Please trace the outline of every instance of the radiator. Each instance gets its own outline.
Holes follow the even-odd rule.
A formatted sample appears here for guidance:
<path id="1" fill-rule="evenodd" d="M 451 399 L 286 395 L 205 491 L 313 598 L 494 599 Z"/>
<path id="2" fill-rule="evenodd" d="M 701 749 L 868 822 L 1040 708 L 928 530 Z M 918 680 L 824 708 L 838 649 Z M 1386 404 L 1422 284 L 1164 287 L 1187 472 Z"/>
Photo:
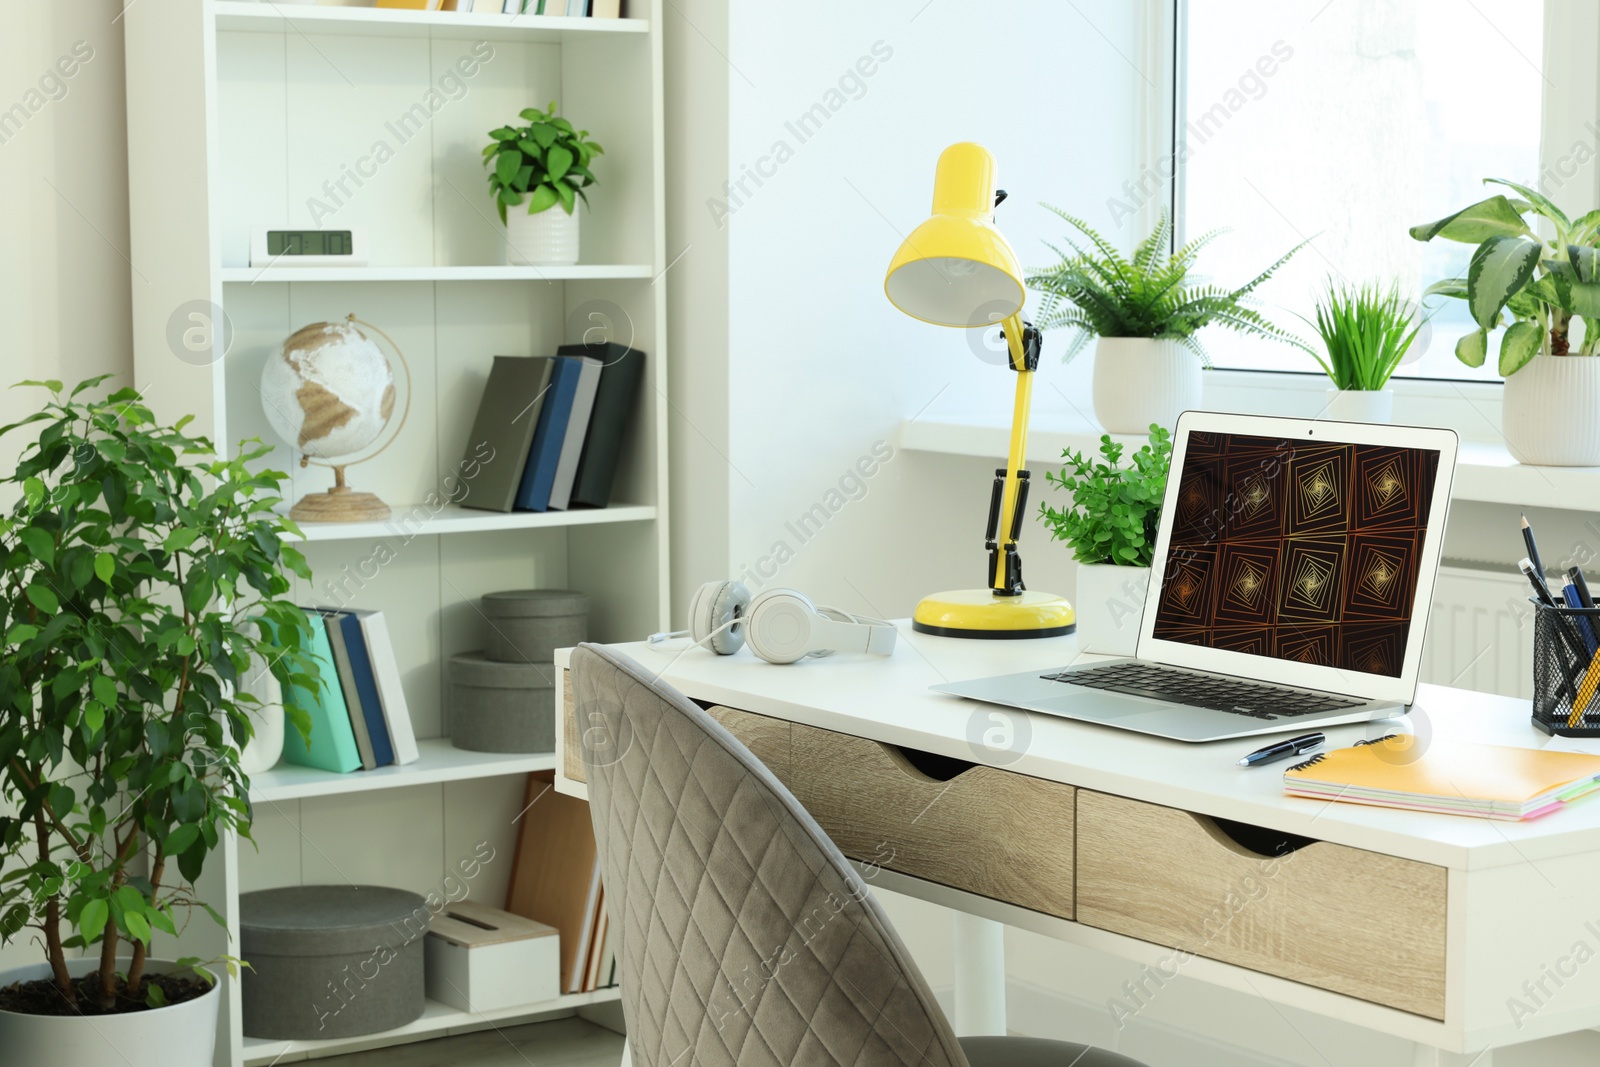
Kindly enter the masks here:
<path id="1" fill-rule="evenodd" d="M 1439 571 L 1424 649 L 1421 679 L 1426 682 L 1531 699 L 1532 684 L 1533 622 L 1527 579 L 1511 568 L 1504 573 L 1444 565 Z"/>

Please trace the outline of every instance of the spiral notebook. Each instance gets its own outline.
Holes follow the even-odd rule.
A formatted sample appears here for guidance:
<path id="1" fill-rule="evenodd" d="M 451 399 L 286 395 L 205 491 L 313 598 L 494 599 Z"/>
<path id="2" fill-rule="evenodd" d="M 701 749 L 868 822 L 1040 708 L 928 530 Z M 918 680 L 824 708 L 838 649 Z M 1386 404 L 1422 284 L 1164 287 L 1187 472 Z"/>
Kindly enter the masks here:
<path id="1" fill-rule="evenodd" d="M 1294 765 L 1284 773 L 1285 789 L 1289 795 L 1520 822 L 1546 815 L 1600 788 L 1600 755 L 1446 741 L 1406 734 L 1388 736 L 1321 754 Z"/>

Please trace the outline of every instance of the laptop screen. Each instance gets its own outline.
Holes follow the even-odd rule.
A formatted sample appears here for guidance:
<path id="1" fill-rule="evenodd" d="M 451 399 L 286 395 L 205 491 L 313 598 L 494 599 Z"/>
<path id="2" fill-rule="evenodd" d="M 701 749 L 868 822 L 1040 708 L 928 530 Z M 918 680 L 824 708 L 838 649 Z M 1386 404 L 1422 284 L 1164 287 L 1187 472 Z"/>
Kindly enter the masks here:
<path id="1" fill-rule="evenodd" d="M 1190 432 L 1179 478 L 1157 614 L 1151 634 L 1155 639 L 1397 678 L 1402 674 L 1422 553 L 1440 457 L 1438 450 L 1346 443 L 1325 443 L 1195 430 Z"/>

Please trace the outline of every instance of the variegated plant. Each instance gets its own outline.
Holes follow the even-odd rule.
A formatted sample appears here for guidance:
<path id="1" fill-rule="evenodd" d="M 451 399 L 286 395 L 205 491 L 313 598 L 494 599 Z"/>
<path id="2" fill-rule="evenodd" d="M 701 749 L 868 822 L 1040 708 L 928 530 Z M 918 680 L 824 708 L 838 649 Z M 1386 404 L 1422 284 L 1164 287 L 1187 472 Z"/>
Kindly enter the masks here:
<path id="1" fill-rule="evenodd" d="M 1600 209 L 1573 220 L 1537 190 L 1504 179 L 1485 179 L 1520 195 L 1511 198 L 1501 193 L 1437 221 L 1410 228 L 1411 237 L 1424 242 L 1436 237 L 1477 245 L 1465 278 L 1448 278 L 1435 282 L 1424 293 L 1465 299 L 1478 329 L 1463 336 L 1456 345 L 1456 355 L 1466 366 L 1481 367 L 1487 356 L 1489 331 L 1510 321 L 1501 339 L 1497 369 L 1503 377 L 1516 372 L 1542 351 L 1559 357 L 1600 355 Z M 1530 214 L 1547 220 L 1554 232 L 1548 240 L 1536 235 L 1527 218 Z M 1573 320 L 1583 319 L 1582 337 L 1575 348 L 1571 342 Z"/>

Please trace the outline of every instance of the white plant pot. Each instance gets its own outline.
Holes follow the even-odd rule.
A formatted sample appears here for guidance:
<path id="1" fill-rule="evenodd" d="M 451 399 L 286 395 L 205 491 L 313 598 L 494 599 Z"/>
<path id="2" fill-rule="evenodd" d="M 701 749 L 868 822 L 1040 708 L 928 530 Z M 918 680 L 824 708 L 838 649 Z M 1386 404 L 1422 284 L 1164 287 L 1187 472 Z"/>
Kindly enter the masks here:
<path id="1" fill-rule="evenodd" d="M 212 989 L 199 998 L 172 1006 L 137 1012 L 91 1017 L 39 1016 L 0 1011 L 0 1062 L 29 1067 L 212 1067 L 220 999 L 220 982 L 214 982 Z M 0 986 L 50 977 L 51 971 L 47 962 L 0 972 Z M 69 961 L 68 970 L 76 978 L 93 971 L 99 962 L 97 956 Z M 179 969 L 174 963 L 149 960 L 146 971 L 160 974 Z M 118 960 L 118 967 L 125 970 L 128 960 Z"/>
<path id="2" fill-rule="evenodd" d="M 1519 463 L 1546 466 L 1600 466 L 1600 357 L 1555 356 L 1540 354 L 1505 380 L 1503 395 L 1502 428 L 1509 451 Z"/>
<path id="3" fill-rule="evenodd" d="M 1393 390 L 1343 390 L 1331 388 L 1326 391 L 1324 408 L 1319 417 L 1323 420 L 1368 423 L 1388 423 L 1392 420 Z"/>
<path id="4" fill-rule="evenodd" d="M 1202 401 L 1202 366 L 1199 358 L 1176 341 L 1141 338 L 1100 337 L 1096 342 L 1093 388 L 1095 414 L 1102 427 L 1110 433 L 1146 435 L 1152 422 L 1171 430 L 1182 411 L 1199 408 Z"/>
<path id="5" fill-rule="evenodd" d="M 515 266 L 571 265 L 579 262 L 579 213 L 577 208 L 569 215 L 559 204 L 535 214 L 529 214 L 523 204 L 507 207 L 506 256 L 507 264 Z"/>
<path id="6" fill-rule="evenodd" d="M 1146 593 L 1151 574 L 1151 568 L 1079 563 L 1077 569 L 1077 588 L 1075 605 L 1079 646 L 1083 652 L 1121 656 L 1133 656 L 1136 650 Z"/>
<path id="7" fill-rule="evenodd" d="M 246 774 L 253 775 L 269 770 L 277 764 L 281 758 L 285 738 L 286 718 L 282 703 L 282 686 L 260 658 L 256 656 L 245 673 L 243 689 L 264 703 L 247 711 L 254 729 L 254 737 L 241 749 L 240 766 Z"/>

